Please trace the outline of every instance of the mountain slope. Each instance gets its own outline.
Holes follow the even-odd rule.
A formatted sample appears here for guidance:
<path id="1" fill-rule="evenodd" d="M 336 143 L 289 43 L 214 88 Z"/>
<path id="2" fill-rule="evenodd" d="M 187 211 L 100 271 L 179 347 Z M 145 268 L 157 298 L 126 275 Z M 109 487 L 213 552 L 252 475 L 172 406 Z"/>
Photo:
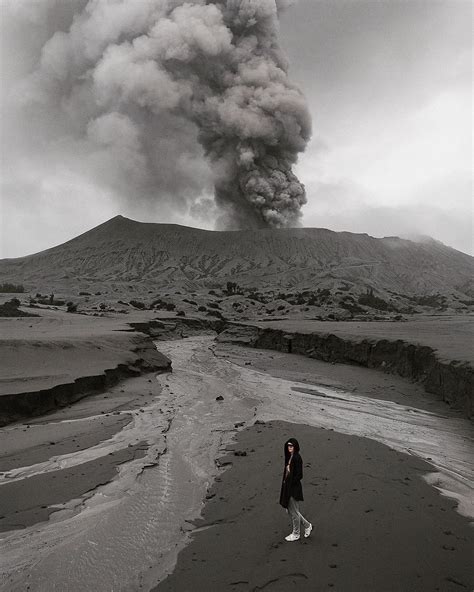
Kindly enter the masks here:
<path id="1" fill-rule="evenodd" d="M 96 283 L 121 284 L 125 282 L 152 288 L 180 288 L 195 289 L 201 286 L 223 285 L 228 280 L 242 285 L 272 288 L 294 287 L 301 288 L 333 287 L 343 281 L 360 286 L 411 294 L 452 293 L 462 296 L 473 297 L 474 258 L 431 240 L 419 243 L 394 237 L 378 239 L 365 235 L 311 228 L 254 230 L 214 232 L 167 224 L 141 223 L 119 216 L 61 245 L 30 256 L 0 261 L 0 281 L 22 282 L 29 290 L 42 286 L 46 289 L 57 289 Z"/>

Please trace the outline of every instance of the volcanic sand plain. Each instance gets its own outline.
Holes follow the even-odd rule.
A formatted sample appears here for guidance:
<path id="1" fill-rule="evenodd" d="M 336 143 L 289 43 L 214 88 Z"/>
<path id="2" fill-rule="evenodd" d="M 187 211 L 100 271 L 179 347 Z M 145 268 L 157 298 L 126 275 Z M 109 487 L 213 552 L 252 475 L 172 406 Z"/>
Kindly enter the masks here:
<path id="1" fill-rule="evenodd" d="M 223 590 L 253 589 L 284 590 L 293 577 L 300 589 L 345 589 L 351 577 L 360 577 L 360 586 L 366 586 L 364 571 L 370 563 L 373 581 L 381 581 L 382 573 L 391 573 L 395 581 L 411 582 L 412 590 L 456 590 L 468 586 L 472 575 L 466 566 L 467 520 L 456 512 L 456 501 L 442 496 L 420 476 L 430 471 L 429 465 L 367 438 L 352 437 L 320 428 L 269 422 L 249 428 L 258 416 L 258 402 L 252 415 L 227 408 L 229 437 L 241 430 L 235 446 L 248 452 L 246 456 L 231 458 L 232 468 L 219 475 L 204 509 L 204 521 L 184 530 L 193 532 L 193 542 L 181 553 L 174 574 L 183 591 L 199 569 L 204 586 L 221 585 Z M 3 502 L 0 508 L 2 530 L 8 534 L 12 528 L 41 529 L 50 515 L 57 514 L 59 522 L 80 511 L 81 502 L 117 476 L 117 469 L 146 455 L 150 444 L 140 439 L 139 430 L 126 444 L 115 441 L 106 454 L 87 455 L 87 451 L 112 441 L 161 394 L 163 385 L 151 373 L 131 378 L 49 415 L 13 424 L 1 430 L 0 491 Z M 41 389 L 136 361 L 136 351 L 149 336 L 130 331 L 129 322 L 145 322 L 157 316 L 148 311 L 119 316 L 93 317 L 41 310 L 42 318 L 2 319 L 2 352 L 9 352 L 1 376 L 2 393 L 20 393 L 24 387 Z M 423 390 L 421 386 L 381 372 L 340 364 L 329 364 L 292 355 L 218 345 L 212 352 L 222 363 L 257 373 L 254 385 L 256 395 L 265 376 L 299 383 L 292 395 L 303 394 L 304 385 L 317 385 L 420 410 L 455 423 L 468 440 L 472 433 L 469 421 Z M 304 444 L 306 511 L 317 519 L 313 538 L 288 550 L 282 540 L 289 525 L 282 509 L 277 506 L 282 444 L 289 434 L 300 438 Z M 408 323 L 380 326 L 362 322 L 353 334 L 392 337 L 403 331 L 403 338 L 432 346 L 431 336 Z M 469 331 L 451 331 L 444 319 L 433 320 L 430 331 L 434 337 L 437 324 L 457 342 L 448 352 L 443 338 L 440 354 L 465 359 L 470 347 Z M 172 571 L 173 561 L 160 568 L 158 555 L 152 562 L 155 582 Z M 60 461 L 77 452 L 84 455 L 78 464 Z M 16 579 L 6 570 L 4 574 L 6 587 Z M 164 409 L 162 430 L 166 434 L 168 417 Z M 429 547 L 422 562 L 416 550 Z M 216 457 L 225 450 L 219 444 L 212 449 Z M 166 448 L 164 444 L 154 458 L 157 464 Z M 161 583 L 164 591 L 173 582 L 172 578 Z M 217 474 L 212 474 L 203 481 L 210 485 Z M 212 373 L 211 365 L 203 368 L 203 373 Z M 245 391 L 250 407 L 252 391 Z M 149 589 L 154 579 L 143 579 Z M 207 493 L 201 482 L 200 497 Z M 341 324 L 330 323 L 331 332 Z M 222 541 L 216 556 L 216 542 Z"/>

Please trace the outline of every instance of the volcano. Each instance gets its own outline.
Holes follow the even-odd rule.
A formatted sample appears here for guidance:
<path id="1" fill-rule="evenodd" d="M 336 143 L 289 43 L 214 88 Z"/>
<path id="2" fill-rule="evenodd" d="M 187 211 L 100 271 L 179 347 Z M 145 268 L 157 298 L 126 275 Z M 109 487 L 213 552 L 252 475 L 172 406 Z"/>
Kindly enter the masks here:
<path id="1" fill-rule="evenodd" d="M 228 281 L 269 290 L 348 287 L 360 290 L 372 289 L 383 292 L 390 291 L 407 294 L 428 295 L 436 293 L 471 299 L 474 294 L 474 258 L 429 238 L 419 242 L 393 237 L 375 238 L 368 235 L 314 228 L 269 229 L 228 231 L 210 231 L 170 224 L 144 223 L 118 216 L 65 243 L 26 257 L 0 260 L 0 275 L 3 282 L 22 283 L 26 289 L 69 290 L 92 285 L 133 286 L 134 288 L 189 291 L 223 285 Z"/>

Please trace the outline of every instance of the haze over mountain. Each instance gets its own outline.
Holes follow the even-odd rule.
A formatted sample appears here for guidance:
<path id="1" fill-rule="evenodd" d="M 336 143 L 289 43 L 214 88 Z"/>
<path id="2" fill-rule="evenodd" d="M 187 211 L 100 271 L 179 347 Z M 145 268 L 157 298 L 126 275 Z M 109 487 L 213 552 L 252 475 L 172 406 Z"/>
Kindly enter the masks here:
<path id="1" fill-rule="evenodd" d="M 370 287 L 382 291 L 390 290 L 406 294 L 449 294 L 473 297 L 474 258 L 431 239 L 415 242 L 394 237 L 374 238 L 367 235 L 313 228 L 271 229 L 233 231 L 208 231 L 175 225 L 138 222 L 118 216 L 65 243 L 26 257 L 0 260 L 1 280 L 24 284 L 26 289 L 69 290 L 96 284 L 116 286 L 133 285 L 134 289 L 183 289 L 194 290 L 200 287 L 222 286 L 228 281 L 264 289 L 296 288 L 300 289 L 335 288 L 345 282 L 358 292 Z"/>

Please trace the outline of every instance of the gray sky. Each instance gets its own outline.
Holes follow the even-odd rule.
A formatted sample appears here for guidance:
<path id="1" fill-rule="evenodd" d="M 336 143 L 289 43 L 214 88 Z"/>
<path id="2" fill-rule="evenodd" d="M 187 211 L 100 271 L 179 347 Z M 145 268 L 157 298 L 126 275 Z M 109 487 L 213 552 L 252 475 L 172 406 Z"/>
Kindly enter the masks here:
<path id="1" fill-rule="evenodd" d="M 305 209 L 304 224 L 377 235 L 429 235 L 457 249 L 472 253 L 471 100 L 471 3 L 466 1 L 396 1 L 378 2 L 348 1 L 318 2 L 303 0 L 286 15 L 282 23 L 284 44 L 291 59 L 291 74 L 304 88 L 313 116 L 314 138 L 296 170 L 306 185 L 309 201 Z"/>
<path id="2" fill-rule="evenodd" d="M 465 252 L 472 253 L 471 102 L 471 3 L 467 1 L 379 1 L 301 0 L 281 18 L 281 39 L 290 61 L 290 78 L 299 84 L 306 95 L 313 120 L 313 137 L 295 170 L 306 187 L 308 202 L 304 208 L 303 225 L 379 235 L 428 235 Z M 96 169 L 98 160 L 89 160 L 88 146 L 75 141 L 74 148 L 57 132 L 54 120 L 37 138 L 20 116 L 11 98 L 2 105 L 2 190 L 0 204 L 2 231 L 0 257 L 21 256 L 59 244 L 119 213 L 143 221 L 172 222 L 212 229 L 214 222 L 205 191 L 198 205 L 189 210 L 185 200 L 172 205 L 123 199 L 123 189 L 104 179 Z M 11 0 L 0 0 L 4 37 L 2 77 L 6 80 L 5 88 L 13 88 L 30 71 L 42 41 L 36 21 L 37 38 L 27 40 L 28 28 L 16 29 L 9 24 Z M 199 163 L 200 154 L 192 154 L 191 177 L 205 178 L 207 165 Z"/>

